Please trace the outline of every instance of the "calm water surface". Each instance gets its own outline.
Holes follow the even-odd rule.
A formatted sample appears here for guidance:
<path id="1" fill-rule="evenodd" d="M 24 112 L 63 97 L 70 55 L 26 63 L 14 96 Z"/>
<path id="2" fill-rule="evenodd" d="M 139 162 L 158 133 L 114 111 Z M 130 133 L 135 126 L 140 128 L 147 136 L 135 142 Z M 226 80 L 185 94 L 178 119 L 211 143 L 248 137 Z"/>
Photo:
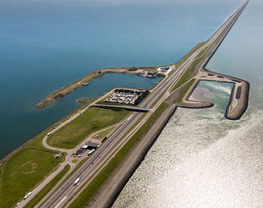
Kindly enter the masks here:
<path id="1" fill-rule="evenodd" d="M 241 0 L 227 1 L 208 1 L 201 4 L 193 0 L 188 2 L 167 0 L 161 2 L 152 0 L 134 1 L 127 0 L 123 1 L 109 0 L 105 1 L 79 0 L 52 1 L 16 0 L 0 1 L 0 135 L 0 159 L 5 155 L 54 122 L 74 109 L 79 106 L 73 101 L 79 97 L 87 97 L 92 98 L 97 97 L 114 86 L 125 86 L 149 88 L 153 86 L 152 80 L 143 79 L 127 75 L 110 75 L 95 82 L 86 88 L 79 90 L 44 109 L 38 110 L 33 106 L 51 92 L 96 69 L 108 67 L 161 65 L 175 63 L 192 48 L 195 44 L 208 38 L 232 11 Z M 97 83 L 96 87 L 92 87 Z"/>
<path id="2" fill-rule="evenodd" d="M 234 27 L 207 66 L 208 69 L 242 78 L 250 82 L 251 86 L 249 108 L 240 121 L 232 121 L 225 119 L 223 115 L 229 98 L 229 86 L 216 83 L 201 83 L 202 87 L 209 89 L 216 96 L 211 96 L 215 104 L 215 108 L 200 110 L 178 109 L 154 145 L 141 165 L 130 180 L 115 203 L 113 207 L 147 207 L 152 208 L 156 207 L 187 208 L 238 208 L 242 207 L 251 208 L 263 207 L 262 195 L 263 185 L 263 107 L 262 103 L 263 93 L 262 67 L 263 33 L 263 17 L 262 13 L 263 5 L 262 1 L 251 0 L 248 6 Z"/>

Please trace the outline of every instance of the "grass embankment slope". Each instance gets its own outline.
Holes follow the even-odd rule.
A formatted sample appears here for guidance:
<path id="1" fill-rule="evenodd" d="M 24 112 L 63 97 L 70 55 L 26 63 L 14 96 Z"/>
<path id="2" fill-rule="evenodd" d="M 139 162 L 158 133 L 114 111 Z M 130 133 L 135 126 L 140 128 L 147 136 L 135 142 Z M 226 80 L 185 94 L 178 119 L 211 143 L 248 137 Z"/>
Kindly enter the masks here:
<path id="1" fill-rule="evenodd" d="M 58 146 L 64 148 L 70 149 L 75 147 L 77 145 L 84 139 L 92 133 L 117 123 L 127 116 L 131 112 L 118 108 L 107 109 L 96 107 L 90 107 L 87 111 L 83 113 L 71 122 L 67 124 L 63 127 L 55 132 L 54 134 L 50 135 L 47 141 L 49 145 L 56 147 Z"/>
<path id="2" fill-rule="evenodd" d="M 46 133 L 42 133 L 33 140 L 25 145 L 19 150 L 13 154 L 5 161 L 1 164 L 0 171 L 0 208 L 13 207 L 19 201 L 23 199 L 24 195 L 28 192 L 32 191 L 33 187 L 37 185 L 47 174 L 51 172 L 54 167 L 64 160 L 64 155 L 58 159 L 53 156 L 57 153 L 56 152 L 44 148 L 41 143 L 43 138 Z"/>
<path id="3" fill-rule="evenodd" d="M 193 79 L 187 83 L 182 90 L 179 95 L 175 100 L 174 103 L 178 103 L 179 104 L 183 103 L 183 99 L 190 89 L 194 83 L 195 83 L 196 79 Z"/>
<path id="4" fill-rule="evenodd" d="M 35 197 L 31 200 L 30 201 L 26 206 L 23 207 L 26 208 L 31 208 L 35 206 L 51 189 L 58 183 L 60 179 L 62 179 L 65 174 L 70 170 L 70 165 L 66 165 L 63 170 L 48 183 Z"/>
<path id="5" fill-rule="evenodd" d="M 178 88 L 184 84 L 188 81 L 195 75 L 195 71 L 197 68 L 198 64 L 200 64 L 203 60 L 205 57 L 209 48 L 206 48 L 202 51 L 201 51 L 185 72 L 181 77 L 180 79 L 173 88 L 172 91 L 176 90 Z M 200 47 L 202 46 L 204 42 L 202 42 L 202 45 Z"/>
<path id="6" fill-rule="evenodd" d="M 127 154 L 137 142 L 139 142 L 148 131 L 157 119 L 166 108 L 168 104 L 162 103 L 159 107 L 153 114 L 146 122 L 132 137 L 122 148 L 115 156 L 91 182 L 79 195 L 69 207 L 72 208 L 77 208 L 84 207 L 89 200 L 96 194 L 99 189 L 107 179 L 110 175 L 118 166 L 120 164 Z"/>
<path id="7" fill-rule="evenodd" d="M 18 201 L 22 200 L 26 193 L 32 191 L 33 189 L 43 178 L 54 170 L 58 164 L 64 160 L 65 156 L 63 153 L 61 158 L 56 159 L 54 155 L 58 152 L 46 149 L 42 144 L 42 140 L 47 133 L 64 121 L 71 115 L 75 114 L 81 109 L 85 108 L 89 103 L 81 106 L 70 114 L 61 119 L 57 122 L 36 136 L 31 140 L 20 147 L 16 150 L 7 158 L 1 162 L 0 169 L 0 208 L 14 207 Z"/>
<path id="8" fill-rule="evenodd" d="M 103 131 L 97 132 L 99 133 L 95 135 L 92 137 L 98 140 L 100 140 L 106 137 L 115 127 L 114 127 L 107 129 Z"/>
<path id="9" fill-rule="evenodd" d="M 171 71 L 169 74 L 169 76 L 176 71 L 176 69 L 180 67 L 192 54 L 207 43 L 209 41 L 206 41 L 198 43 L 194 48 L 193 48 L 182 58 L 175 64 L 175 70 Z"/>

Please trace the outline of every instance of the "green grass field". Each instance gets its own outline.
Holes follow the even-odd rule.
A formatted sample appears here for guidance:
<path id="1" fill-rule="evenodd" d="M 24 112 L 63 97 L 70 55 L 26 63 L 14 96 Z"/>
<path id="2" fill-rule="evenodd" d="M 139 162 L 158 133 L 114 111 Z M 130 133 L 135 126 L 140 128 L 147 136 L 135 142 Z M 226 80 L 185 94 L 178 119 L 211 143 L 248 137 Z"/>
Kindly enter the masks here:
<path id="1" fill-rule="evenodd" d="M 109 176 L 119 164 L 120 164 L 123 159 L 135 144 L 144 136 L 154 123 L 161 114 L 167 107 L 167 104 L 163 103 L 162 103 L 149 119 L 146 122 L 132 137 L 122 148 L 115 156 L 91 182 L 79 195 L 73 202 L 69 207 L 72 208 L 80 208 L 85 206 L 87 202 L 91 199 L 98 190 L 107 179 Z"/>
<path id="2" fill-rule="evenodd" d="M 95 107 L 90 107 L 86 112 L 82 114 L 77 118 L 57 131 L 48 138 L 48 144 L 54 146 L 54 147 L 58 146 L 64 148 L 70 149 L 73 148 L 89 135 L 94 132 L 112 125 L 120 121 L 131 112 L 121 109 L 115 110 L 111 109 L 107 109 Z"/>
<path id="3" fill-rule="evenodd" d="M 28 192 L 32 191 L 32 188 L 37 184 L 56 166 L 62 161 L 64 157 L 58 158 L 54 158 L 55 152 L 47 150 L 42 149 L 32 148 L 27 146 L 19 151 L 13 155 L 2 165 L 1 169 L 0 196 L 0 208 L 5 208 L 14 206 L 18 201 L 23 199 L 24 195 Z"/>
<path id="4" fill-rule="evenodd" d="M 206 53 L 208 49 L 205 49 L 199 53 L 197 57 L 188 68 L 185 72 L 180 79 L 173 88 L 172 91 L 176 90 L 178 88 L 184 84 L 194 76 L 195 69 L 200 62 L 205 56 Z"/>
<path id="5" fill-rule="evenodd" d="M 22 200 L 26 193 L 30 191 L 47 175 L 55 169 L 58 164 L 64 160 L 65 156 L 63 153 L 61 158 L 56 159 L 54 156 L 57 152 L 46 149 L 42 144 L 42 140 L 47 133 L 57 126 L 69 116 L 69 114 L 33 138 L 31 141 L 24 145 L 14 153 L 0 165 L 0 208 L 5 208 L 14 207 L 16 203 Z M 86 106 L 87 105 L 81 105 L 78 109 L 74 110 L 74 114 Z"/>
<path id="6" fill-rule="evenodd" d="M 110 133 L 115 127 L 113 127 L 108 129 L 107 129 L 98 133 L 99 134 L 97 134 L 92 137 L 99 140 L 102 139 Z"/>
<path id="7" fill-rule="evenodd" d="M 65 174 L 70 170 L 70 166 L 68 165 L 66 165 L 63 170 L 48 183 L 35 197 L 31 200 L 30 201 L 26 206 L 23 207 L 26 208 L 31 208 L 35 206 L 51 189 L 58 183 L 60 179 L 62 179 Z"/>
<path id="8" fill-rule="evenodd" d="M 197 79 L 192 79 L 192 80 L 188 82 L 190 83 L 187 83 L 183 90 L 181 92 L 177 99 L 173 102 L 177 103 L 182 103 L 182 101 L 184 97 L 188 91 L 192 86 L 196 80 Z"/>

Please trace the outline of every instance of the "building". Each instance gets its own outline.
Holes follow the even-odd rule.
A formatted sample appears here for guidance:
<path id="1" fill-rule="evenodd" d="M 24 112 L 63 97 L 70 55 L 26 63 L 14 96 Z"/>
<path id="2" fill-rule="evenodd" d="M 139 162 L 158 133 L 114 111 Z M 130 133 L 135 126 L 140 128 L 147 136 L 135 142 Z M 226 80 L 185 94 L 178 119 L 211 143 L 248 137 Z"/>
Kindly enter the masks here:
<path id="1" fill-rule="evenodd" d="M 87 145 L 87 149 L 96 149 L 98 146 L 98 144 L 93 142 L 89 142 L 85 145 Z"/>

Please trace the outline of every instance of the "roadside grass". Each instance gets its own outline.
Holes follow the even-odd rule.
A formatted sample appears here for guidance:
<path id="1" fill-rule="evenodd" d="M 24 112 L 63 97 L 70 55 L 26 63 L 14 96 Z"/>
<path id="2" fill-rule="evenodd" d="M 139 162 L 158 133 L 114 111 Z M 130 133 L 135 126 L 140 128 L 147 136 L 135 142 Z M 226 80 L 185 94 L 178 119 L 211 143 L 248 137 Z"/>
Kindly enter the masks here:
<path id="1" fill-rule="evenodd" d="M 100 132 L 97 133 L 99 134 L 94 135 L 94 137 L 92 138 L 99 140 L 100 140 L 107 136 L 115 127 L 111 127 L 113 128 L 110 128 Z"/>
<path id="2" fill-rule="evenodd" d="M 160 102 L 159 101 L 163 96 L 166 92 L 165 90 L 163 93 L 162 91 L 162 93 L 153 103 L 150 107 L 151 108 L 152 108 L 158 103 L 156 102 Z"/>
<path id="3" fill-rule="evenodd" d="M 177 67 L 181 66 L 192 54 L 207 43 L 209 41 L 204 41 L 199 43 L 193 48 L 192 49 L 191 51 L 190 51 L 177 63 L 176 64 Z"/>
<path id="4" fill-rule="evenodd" d="M 51 189 L 57 184 L 70 169 L 70 165 L 66 165 L 63 170 L 48 183 L 35 197 L 31 200 L 30 201 L 27 205 L 24 206 L 24 208 L 31 208 L 35 206 Z"/>
<path id="5" fill-rule="evenodd" d="M 184 84 L 192 78 L 194 74 L 196 66 L 198 65 L 205 55 L 207 50 L 207 48 L 205 51 L 201 51 L 198 56 L 199 57 L 195 59 L 185 72 L 180 79 L 175 85 L 172 90 L 173 91 L 175 90 Z"/>
<path id="6" fill-rule="evenodd" d="M 73 161 L 72 159 L 72 163 L 74 163 L 74 164 L 78 162 L 78 159 L 74 159 Z"/>
<path id="7" fill-rule="evenodd" d="M 86 103 L 82 103 L 78 104 L 81 105 L 70 113 L 66 115 L 53 125 L 53 126 L 57 126 L 56 127 L 60 125 L 60 124 L 64 122 L 69 118 L 72 116 L 85 108 L 94 101 L 97 99 L 93 99 L 85 98 L 87 101 Z"/>
<path id="8" fill-rule="evenodd" d="M 44 177 L 52 172 L 57 168 L 58 164 L 65 160 L 65 153 L 59 159 L 55 159 L 54 155 L 59 152 L 46 149 L 42 144 L 42 140 L 46 134 L 56 127 L 61 123 L 66 120 L 69 116 L 76 113 L 80 110 L 89 105 L 85 104 L 74 110 L 71 114 L 67 115 L 40 133 L 34 137 L 29 141 L 20 147 L 8 158 L 0 163 L 0 208 L 14 207 L 16 203 L 23 199 L 26 193 L 33 190 L 33 189 L 38 183 L 42 181 Z M 23 169 L 25 174 L 28 171 L 26 175 L 20 170 Z"/>
<path id="9" fill-rule="evenodd" d="M 180 93 L 180 94 L 174 102 L 175 103 L 182 103 L 182 101 L 184 97 L 188 91 L 192 86 L 196 80 L 197 79 L 192 79 L 192 80 L 188 82 L 184 88 Z"/>
<path id="10" fill-rule="evenodd" d="M 145 113 L 142 115 L 141 116 L 132 126 L 123 136 L 124 138 L 126 136 L 139 124 L 147 114 L 148 113 Z"/>
<path id="11" fill-rule="evenodd" d="M 56 152 L 52 151 L 42 148 L 38 148 L 39 144 L 32 147 L 31 145 L 27 145 L 17 152 L 11 156 L 4 162 L 1 168 L 1 175 L 0 194 L 1 198 L 0 203 L 0 208 L 12 207 L 20 200 L 24 197 L 26 193 L 30 192 L 46 175 L 52 171 L 54 167 L 64 160 L 65 155 L 59 158 L 55 158 L 54 156 Z"/>
<path id="12" fill-rule="evenodd" d="M 89 159 L 88 155 L 87 157 L 80 161 L 76 166 L 69 174 L 62 182 L 61 184 L 65 183 L 80 167 Z"/>
<path id="13" fill-rule="evenodd" d="M 165 109 L 168 105 L 164 103 L 162 103 L 159 107 L 153 114 L 146 122 L 132 137 L 121 149 L 115 156 L 103 169 L 78 196 L 69 207 L 70 208 L 77 208 L 84 207 L 89 200 L 96 194 L 98 190 L 103 184 L 114 170 L 121 162 L 134 145 L 144 136 L 156 120 L 161 114 Z"/>
<path id="14" fill-rule="evenodd" d="M 47 141 L 49 145 L 56 147 L 60 147 L 70 149 L 74 148 L 77 145 L 86 137 L 92 133 L 112 125 L 120 121 L 131 112 L 121 109 L 117 108 L 112 108 L 108 109 L 96 107 L 91 107 L 75 119 L 58 130 L 53 134 L 49 136 Z"/>

